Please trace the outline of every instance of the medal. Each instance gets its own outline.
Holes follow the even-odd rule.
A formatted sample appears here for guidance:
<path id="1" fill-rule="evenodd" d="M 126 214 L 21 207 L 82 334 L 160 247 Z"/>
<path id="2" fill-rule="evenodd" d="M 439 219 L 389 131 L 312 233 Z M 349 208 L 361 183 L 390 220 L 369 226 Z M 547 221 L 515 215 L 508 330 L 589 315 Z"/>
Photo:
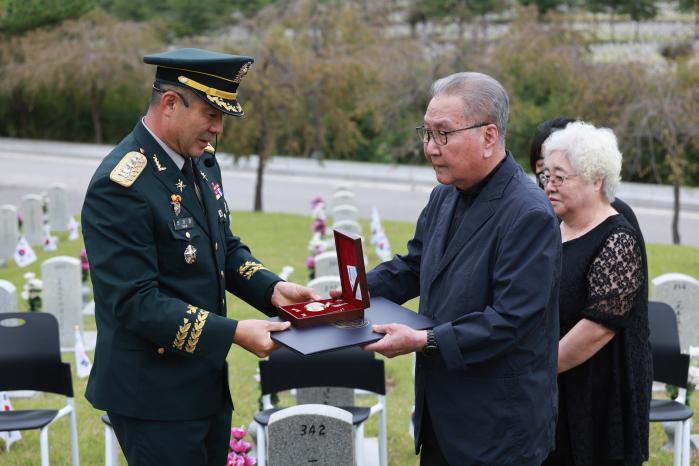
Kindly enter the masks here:
<path id="1" fill-rule="evenodd" d="M 306 311 L 311 312 L 319 312 L 324 310 L 327 306 L 322 303 L 318 302 L 313 302 L 306 304 L 304 307 Z"/>
<path id="2" fill-rule="evenodd" d="M 196 249 L 193 245 L 189 244 L 186 248 L 184 252 L 184 258 L 186 263 L 190 265 L 194 263 L 196 260 L 196 254 L 197 250 Z"/>
<path id="3" fill-rule="evenodd" d="M 172 202 L 170 202 L 173 207 L 174 212 L 176 216 L 180 216 L 179 215 L 181 211 L 181 200 L 182 200 L 181 196 L 176 194 L 172 194 L 170 197 L 171 201 Z"/>

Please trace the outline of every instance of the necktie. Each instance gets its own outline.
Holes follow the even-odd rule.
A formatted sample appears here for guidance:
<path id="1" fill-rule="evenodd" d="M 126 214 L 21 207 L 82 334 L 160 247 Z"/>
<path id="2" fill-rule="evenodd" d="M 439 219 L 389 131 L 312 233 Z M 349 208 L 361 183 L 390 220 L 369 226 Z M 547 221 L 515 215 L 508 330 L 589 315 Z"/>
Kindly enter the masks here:
<path id="1" fill-rule="evenodd" d="M 198 185 L 197 180 L 193 166 L 193 162 L 191 158 L 186 158 L 182 170 L 183 173 L 191 185 L 192 185 L 197 197 L 200 207 L 204 210 L 200 189 Z"/>

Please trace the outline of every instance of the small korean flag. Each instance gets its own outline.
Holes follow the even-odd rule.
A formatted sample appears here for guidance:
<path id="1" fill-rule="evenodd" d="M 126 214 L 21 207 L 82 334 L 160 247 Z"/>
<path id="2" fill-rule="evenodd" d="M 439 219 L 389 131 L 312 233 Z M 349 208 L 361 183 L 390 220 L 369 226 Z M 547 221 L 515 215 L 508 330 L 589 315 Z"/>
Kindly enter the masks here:
<path id="1" fill-rule="evenodd" d="M 49 224 L 44 226 L 43 247 L 44 251 L 57 251 L 57 245 L 58 239 L 56 236 L 52 236 Z"/>
<path id="2" fill-rule="evenodd" d="M 15 261 L 19 267 L 25 267 L 31 264 L 37 260 L 36 254 L 32 248 L 29 244 L 23 235 L 18 242 L 13 256 Z"/>
<path id="3" fill-rule="evenodd" d="M 68 240 L 71 241 L 78 240 L 79 238 L 79 225 L 77 221 L 71 216 L 68 223 L 68 231 L 69 229 Z"/>
<path id="4" fill-rule="evenodd" d="M 22 438 L 20 431 L 0 431 L 0 437 L 4 442 L 6 451 L 9 452 L 12 444 Z M 12 411 L 12 408 L 9 397 L 6 392 L 0 392 L 0 411 Z"/>
<path id="5" fill-rule="evenodd" d="M 89 376 L 92 366 L 91 362 L 87 354 L 85 349 L 84 344 L 81 333 L 78 326 L 76 326 L 75 331 L 75 343 L 74 348 L 77 372 L 78 377 L 83 378 Z"/>

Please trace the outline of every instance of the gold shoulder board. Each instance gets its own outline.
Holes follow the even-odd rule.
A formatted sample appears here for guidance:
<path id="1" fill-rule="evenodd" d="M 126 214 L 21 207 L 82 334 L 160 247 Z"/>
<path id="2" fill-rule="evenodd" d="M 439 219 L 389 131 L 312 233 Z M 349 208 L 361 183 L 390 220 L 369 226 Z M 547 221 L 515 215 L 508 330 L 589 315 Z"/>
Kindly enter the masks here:
<path id="1" fill-rule="evenodd" d="M 209 144 L 205 147 L 204 151 L 206 152 L 213 153 L 211 154 L 215 153 L 215 148 L 210 144 Z"/>
<path id="2" fill-rule="evenodd" d="M 142 172 L 147 163 L 147 158 L 143 154 L 133 151 L 126 154 L 115 167 L 110 174 L 110 179 L 120 185 L 126 187 L 130 187 Z"/>

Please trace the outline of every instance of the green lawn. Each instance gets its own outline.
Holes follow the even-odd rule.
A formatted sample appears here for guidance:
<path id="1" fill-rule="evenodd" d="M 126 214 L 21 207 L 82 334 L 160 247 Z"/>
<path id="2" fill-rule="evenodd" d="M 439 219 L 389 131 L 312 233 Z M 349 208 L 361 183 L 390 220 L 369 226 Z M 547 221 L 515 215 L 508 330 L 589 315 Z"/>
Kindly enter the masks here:
<path id="1" fill-rule="evenodd" d="M 291 215 L 245 213 L 239 212 L 234 214 L 233 230 L 243 238 L 255 253 L 271 270 L 280 271 L 285 264 L 296 268 L 289 280 L 304 283 L 308 280 L 304 265 L 307 241 L 310 237 L 310 218 Z M 417 460 L 413 453 L 412 442 L 408 432 L 410 409 L 413 403 L 412 358 L 407 356 L 385 361 L 388 390 L 389 463 L 393 465 L 417 465 Z M 255 357 L 236 346 L 231 351 L 228 358 L 232 368 L 230 376 L 235 406 L 233 425 L 248 425 L 257 407 L 259 390 L 254 378 L 258 361 Z M 81 463 L 85 465 L 103 465 L 104 449 L 103 426 L 99 418 L 101 413 L 93 409 L 83 396 L 87 380 L 74 378 L 80 441 Z M 666 272 L 682 272 L 699 278 L 699 249 L 661 245 L 647 245 L 651 278 Z M 83 244 L 79 241 L 68 242 L 62 234 L 58 252 L 50 253 L 38 251 L 39 260 L 26 269 L 18 269 L 12 261 L 7 268 L 0 269 L 0 278 L 12 281 L 20 291 L 24 282 L 23 274 L 30 270 L 40 275 L 40 262 L 52 256 L 63 255 L 78 257 Z M 23 439 L 13 445 L 9 454 L 0 448 L 0 464 L 11 466 L 39 465 L 38 434 L 34 431 L 23 432 Z M 49 429 L 51 465 L 70 465 L 68 423 L 63 419 Z M 383 226 L 391 241 L 394 253 L 404 253 L 406 241 L 411 237 L 414 227 L 411 223 L 384 222 Z M 658 425 L 653 425 L 651 436 L 651 459 L 649 464 L 656 465 L 672 464 L 672 452 L 662 450 L 664 436 Z M 237 299 L 229 300 L 229 314 L 237 319 L 259 318 L 263 315 Z M 13 399 L 14 408 L 19 409 L 48 404 L 59 407 L 60 398 L 52 395 L 46 395 L 32 400 Z M 378 262 L 373 250 L 368 245 L 369 269 Z M 94 319 L 85 317 L 85 330 L 95 330 Z M 365 434 L 376 436 L 376 423 L 371 421 Z M 65 353 L 64 359 L 74 366 L 73 353 Z M 368 222 L 363 221 L 364 231 L 369 232 Z M 416 310 L 417 300 L 407 305 Z M 696 396 L 693 401 L 695 410 L 699 409 Z M 26 303 L 20 302 L 20 309 L 26 310 Z"/>

